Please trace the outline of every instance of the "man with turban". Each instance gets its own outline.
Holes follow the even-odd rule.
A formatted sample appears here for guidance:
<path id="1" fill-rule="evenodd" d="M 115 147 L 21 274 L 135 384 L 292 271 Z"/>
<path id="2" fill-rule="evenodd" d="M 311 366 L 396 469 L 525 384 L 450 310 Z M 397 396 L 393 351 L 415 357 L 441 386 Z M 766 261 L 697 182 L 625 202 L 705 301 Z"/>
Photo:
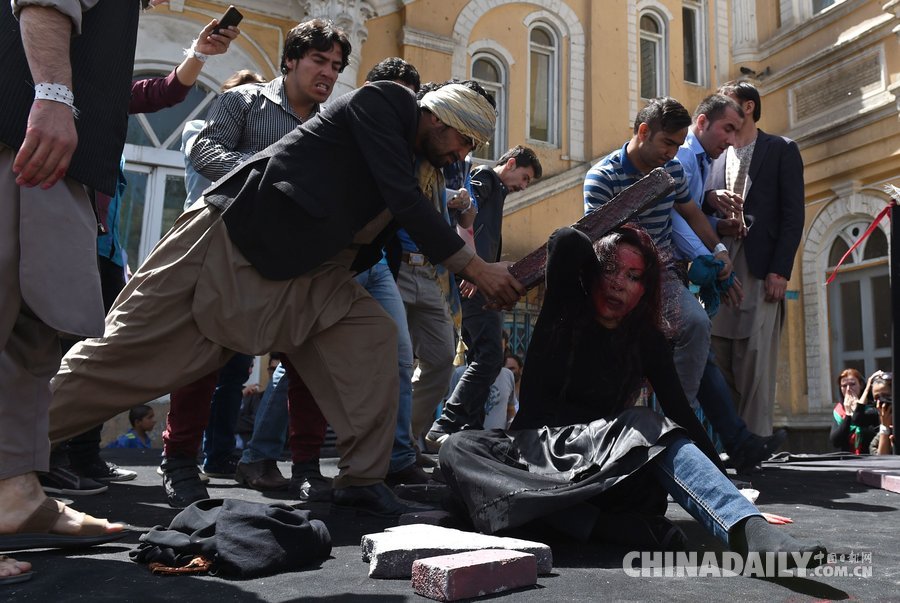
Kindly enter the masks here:
<path id="1" fill-rule="evenodd" d="M 476 283 L 496 306 L 511 306 L 524 291 L 502 263 L 487 264 L 468 249 L 419 189 L 413 163 L 417 152 L 438 168 L 457 160 L 491 136 L 495 115 L 483 97 L 463 87 L 435 91 L 418 106 L 410 90 L 393 82 L 376 82 L 346 95 L 223 178 L 180 218 L 134 275 L 107 317 L 104 337 L 84 341 L 70 350 L 52 384 L 54 395 L 50 413 L 50 438 L 62 440 L 125 409 L 161 395 L 220 366 L 235 352 L 257 355 L 273 349 L 283 351 L 298 370 L 336 434 L 340 459 L 333 497 L 336 504 L 379 515 L 399 515 L 416 507 L 397 498 L 384 484 L 394 435 L 398 396 L 396 328 L 392 320 L 352 277 L 380 260 L 383 243 L 402 225 L 432 260 Z"/>

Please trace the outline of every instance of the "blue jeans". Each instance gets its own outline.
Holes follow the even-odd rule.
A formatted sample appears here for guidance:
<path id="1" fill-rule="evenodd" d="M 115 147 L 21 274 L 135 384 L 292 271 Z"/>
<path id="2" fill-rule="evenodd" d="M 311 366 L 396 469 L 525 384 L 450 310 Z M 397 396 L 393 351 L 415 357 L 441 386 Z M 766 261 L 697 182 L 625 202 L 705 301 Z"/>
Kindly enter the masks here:
<path id="1" fill-rule="evenodd" d="M 408 328 L 405 307 L 396 282 L 386 263 L 379 263 L 358 275 L 356 279 L 394 320 L 398 330 L 398 358 L 399 394 L 397 418 L 394 441 L 391 456 L 389 471 L 394 473 L 415 464 L 416 452 L 411 436 L 413 350 Z"/>
<path id="2" fill-rule="evenodd" d="M 673 499 L 712 534 L 730 547 L 729 532 L 737 524 L 748 517 L 761 515 L 759 510 L 742 495 L 722 472 L 688 439 L 680 438 L 667 447 L 665 452 L 655 457 L 652 467 L 657 478 Z"/>
<path id="3" fill-rule="evenodd" d="M 204 466 L 217 464 L 227 461 L 236 448 L 235 431 L 242 400 L 242 385 L 247 381 L 253 360 L 252 356 L 241 354 L 235 354 L 220 371 L 211 404 L 210 419 L 203 438 Z"/>
<path id="4" fill-rule="evenodd" d="M 697 399 L 711 425 L 718 434 L 727 452 L 731 455 L 752 436 L 748 429 L 746 424 L 738 415 L 731 391 L 721 371 L 715 362 L 715 356 L 710 348 L 705 368 L 697 395 Z"/>
<path id="5" fill-rule="evenodd" d="M 251 463 L 269 459 L 280 459 L 285 446 L 285 440 L 288 421 L 288 406 L 287 401 L 289 381 L 285 376 L 286 370 L 281 363 L 274 372 L 261 400 L 254 419 L 254 425 L 252 435 L 243 452 L 241 459 L 241 463 Z"/>

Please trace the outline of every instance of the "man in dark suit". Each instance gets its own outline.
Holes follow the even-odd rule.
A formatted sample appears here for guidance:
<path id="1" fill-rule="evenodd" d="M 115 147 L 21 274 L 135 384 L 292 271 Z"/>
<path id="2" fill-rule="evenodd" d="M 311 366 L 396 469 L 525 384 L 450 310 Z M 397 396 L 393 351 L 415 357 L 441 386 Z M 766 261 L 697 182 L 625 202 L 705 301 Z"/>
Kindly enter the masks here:
<path id="1" fill-rule="evenodd" d="M 492 134 L 496 114 L 481 96 L 462 86 L 448 86 L 424 96 L 418 105 L 410 90 L 394 82 L 376 82 L 345 95 L 279 141 L 236 168 L 205 193 L 206 205 L 199 203 L 183 214 L 128 284 L 108 316 L 104 337 L 83 342 L 68 352 L 55 379 L 50 421 L 50 439 L 59 440 L 133 405 L 158 396 L 213 370 L 235 352 L 257 355 L 272 349 L 283 351 L 301 375 L 337 435 L 340 473 L 334 480 L 334 503 L 381 515 L 399 515 L 411 509 L 384 485 L 395 428 L 398 395 L 396 326 L 375 300 L 354 280 L 353 275 L 379 261 L 384 240 L 402 225 L 432 260 L 474 281 L 495 306 L 511 306 L 524 291 L 502 263 L 487 264 L 469 249 L 422 194 L 412 165 L 417 152 L 437 168 L 463 157 Z"/>
<path id="2" fill-rule="evenodd" d="M 760 95 L 749 82 L 733 82 L 723 86 L 718 92 L 736 100 L 748 117 L 736 137 L 736 144 L 714 162 L 712 170 L 705 201 L 732 222 L 732 241 L 726 241 L 736 273 L 743 283 L 744 301 L 737 307 L 722 307 L 712 323 L 712 344 L 718 363 L 728 382 L 741 415 L 751 431 L 764 435 L 771 434 L 777 367 L 777 357 L 784 312 L 783 303 L 795 256 L 801 239 L 804 220 L 804 191 L 802 158 L 795 142 L 786 138 L 770 135 L 755 127 L 761 115 Z"/>

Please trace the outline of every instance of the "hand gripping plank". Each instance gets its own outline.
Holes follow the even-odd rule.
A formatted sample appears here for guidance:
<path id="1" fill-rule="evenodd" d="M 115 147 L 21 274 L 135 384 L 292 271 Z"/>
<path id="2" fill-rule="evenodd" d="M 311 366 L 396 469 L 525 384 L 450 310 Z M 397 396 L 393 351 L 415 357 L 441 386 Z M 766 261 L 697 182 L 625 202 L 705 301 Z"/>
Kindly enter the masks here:
<path id="1" fill-rule="evenodd" d="M 674 191 L 675 186 L 674 179 L 661 167 L 653 170 L 646 176 L 620 193 L 609 202 L 582 217 L 572 227 L 586 234 L 592 241 L 596 241 L 615 228 L 630 220 L 636 215 L 655 205 L 658 201 Z M 511 266 L 509 272 L 528 290 L 540 284 L 544 280 L 547 256 L 546 242 Z"/>

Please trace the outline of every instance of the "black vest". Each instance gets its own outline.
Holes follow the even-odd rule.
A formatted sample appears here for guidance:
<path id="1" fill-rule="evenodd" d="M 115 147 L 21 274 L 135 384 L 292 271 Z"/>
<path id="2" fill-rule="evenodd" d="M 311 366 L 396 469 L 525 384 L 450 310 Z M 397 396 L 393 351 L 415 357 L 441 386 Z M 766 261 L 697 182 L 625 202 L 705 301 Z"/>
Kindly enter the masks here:
<path id="1" fill-rule="evenodd" d="M 96 6 L 83 14 L 82 34 L 71 39 L 71 56 L 75 104 L 81 114 L 75 121 L 78 138 L 78 144 L 67 175 L 79 182 L 111 196 L 115 193 L 119 161 L 125 143 L 140 3 L 136 0 L 99 0 Z M 18 23 L 14 17 L 8 0 L 0 2 L 0 56 L 2 60 L 4 83 L 0 88 L 0 142 L 17 151 L 24 139 L 27 121 L 34 96 L 34 83 L 25 56 Z"/>

